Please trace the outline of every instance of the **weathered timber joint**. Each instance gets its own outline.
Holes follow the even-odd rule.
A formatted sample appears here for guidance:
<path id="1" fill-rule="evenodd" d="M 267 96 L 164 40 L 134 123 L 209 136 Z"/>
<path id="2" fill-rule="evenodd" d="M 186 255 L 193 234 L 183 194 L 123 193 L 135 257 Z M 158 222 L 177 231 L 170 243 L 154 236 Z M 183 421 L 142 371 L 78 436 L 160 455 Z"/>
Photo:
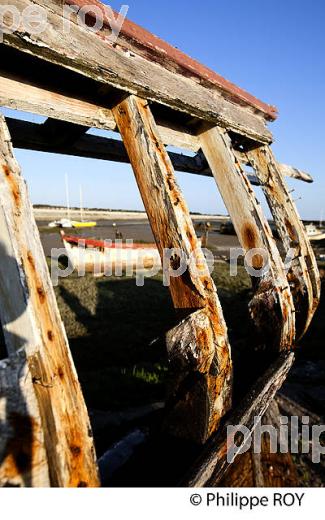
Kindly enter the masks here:
<path id="1" fill-rule="evenodd" d="M 173 369 L 172 387 L 170 391 L 171 397 L 167 408 L 171 410 L 168 416 L 168 430 L 201 443 L 205 441 L 217 426 L 222 416 L 228 409 L 231 392 L 231 374 L 230 347 L 228 343 L 227 332 L 218 298 L 212 279 L 207 274 L 201 275 L 189 265 L 186 273 L 180 277 L 171 279 L 170 289 L 176 310 L 203 309 L 191 315 L 169 334 L 167 340 L 169 354 Z M 200 250 L 188 209 L 175 179 L 172 165 L 161 139 L 149 106 L 146 102 L 131 95 L 126 101 L 112 110 L 128 153 L 159 250 L 163 256 L 164 248 L 180 248 L 188 259 L 194 251 Z M 209 376 L 209 368 L 215 355 L 221 368 L 218 376 Z M 199 411 L 201 419 L 191 426 L 192 407 Z M 178 265 L 179 259 L 174 259 L 174 268 Z"/>

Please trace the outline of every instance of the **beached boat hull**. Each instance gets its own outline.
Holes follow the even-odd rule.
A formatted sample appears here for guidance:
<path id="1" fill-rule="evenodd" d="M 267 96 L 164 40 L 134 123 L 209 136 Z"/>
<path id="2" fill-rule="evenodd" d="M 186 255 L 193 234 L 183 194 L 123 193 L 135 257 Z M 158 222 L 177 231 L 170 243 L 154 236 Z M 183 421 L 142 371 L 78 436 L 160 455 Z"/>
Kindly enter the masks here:
<path id="1" fill-rule="evenodd" d="M 77 229 L 82 228 L 92 228 L 97 226 L 97 223 L 95 222 L 88 222 L 72 221 L 72 227 Z"/>
<path id="2" fill-rule="evenodd" d="M 319 242 L 321 241 L 325 241 L 325 232 L 315 226 L 316 225 L 311 224 L 306 226 L 307 235 L 310 241 L 315 241 Z"/>
<path id="3" fill-rule="evenodd" d="M 124 243 L 86 239 L 79 237 L 66 236 L 64 232 L 61 232 L 62 239 L 70 262 L 74 269 L 80 272 L 88 272 L 97 275 L 113 274 L 118 271 L 158 268 L 161 268 L 161 259 L 157 247 L 153 244 L 124 244 Z"/>

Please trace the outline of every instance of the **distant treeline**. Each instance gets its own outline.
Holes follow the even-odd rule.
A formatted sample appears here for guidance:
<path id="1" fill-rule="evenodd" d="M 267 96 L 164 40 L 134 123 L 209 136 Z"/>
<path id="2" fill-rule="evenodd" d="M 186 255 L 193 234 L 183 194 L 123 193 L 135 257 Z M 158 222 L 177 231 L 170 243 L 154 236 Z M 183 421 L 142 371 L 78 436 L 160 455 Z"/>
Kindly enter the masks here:
<path id="1" fill-rule="evenodd" d="M 85 212 L 86 211 L 107 212 L 118 212 L 137 213 L 145 213 L 144 211 L 138 210 L 113 209 L 107 208 L 83 208 Z M 45 210 L 49 209 L 54 210 L 64 210 L 68 209 L 64 206 L 59 206 L 40 204 L 34 204 L 33 207 L 35 209 L 41 209 Z M 72 207 L 71 205 L 70 209 L 80 211 L 80 207 Z"/>
<path id="2" fill-rule="evenodd" d="M 115 212 L 138 213 L 145 213 L 145 211 L 141 210 L 118 209 L 102 208 L 84 208 L 84 211 L 103 212 Z M 35 204 L 33 205 L 34 209 L 40 209 L 45 210 L 49 209 L 54 210 L 66 210 L 66 206 L 58 206 L 42 204 Z M 191 211 L 190 214 L 199 216 L 202 215 L 207 215 L 212 217 L 225 216 L 223 215 L 211 214 Z M 72 207 L 69 209 L 80 211 L 80 207 Z"/>

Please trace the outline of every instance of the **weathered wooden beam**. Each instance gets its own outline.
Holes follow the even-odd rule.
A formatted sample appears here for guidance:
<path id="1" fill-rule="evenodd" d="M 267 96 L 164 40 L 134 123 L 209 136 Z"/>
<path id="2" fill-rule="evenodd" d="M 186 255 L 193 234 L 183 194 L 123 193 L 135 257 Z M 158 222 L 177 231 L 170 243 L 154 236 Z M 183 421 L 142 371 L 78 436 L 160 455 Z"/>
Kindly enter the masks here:
<path id="1" fill-rule="evenodd" d="M 57 87 L 50 89 L 48 85 L 41 85 L 39 81 L 34 78 L 25 79 L 21 71 L 14 75 L 0 68 L 0 105 L 7 108 L 33 113 L 39 115 L 57 119 L 85 127 L 110 130 L 116 131 L 116 124 L 111 111 L 108 107 L 85 98 L 77 91 L 73 94 L 62 91 L 58 91 Z M 186 128 L 173 122 L 158 118 L 157 123 L 160 135 L 165 145 L 172 145 L 176 147 L 198 152 L 200 147 L 197 137 Z M 313 182 L 312 177 L 307 173 L 297 168 L 283 164 L 278 164 L 283 175 L 307 182 Z M 199 166 L 201 175 L 211 176 L 211 170 L 200 153 L 195 161 Z M 241 162 L 248 162 L 245 154 L 237 150 L 235 152 Z M 92 153 L 92 157 L 106 160 L 107 152 L 98 150 L 98 158 Z M 259 182 L 250 175 L 251 180 L 255 183 Z M 199 173 L 195 167 L 192 173 Z"/>
<path id="2" fill-rule="evenodd" d="M 127 18 L 124 21 L 117 39 L 117 44 L 131 52 L 138 54 L 151 61 L 161 64 L 166 68 L 188 77 L 202 84 L 209 84 L 221 90 L 226 95 L 235 102 L 251 106 L 256 110 L 262 113 L 265 118 L 272 121 L 277 118 L 277 111 L 276 107 L 267 104 L 256 98 L 246 91 L 235 85 L 207 67 L 185 54 L 179 49 L 169 44 L 157 36 L 137 25 Z M 96 14 L 89 11 L 89 24 L 91 25 L 100 19 L 103 23 L 103 27 L 98 34 L 102 37 L 111 31 L 111 20 L 105 11 L 105 6 L 98 0 L 93 0 L 93 6 L 97 7 Z M 66 0 L 66 3 L 81 8 L 89 5 L 87 0 Z M 114 17 L 118 16 L 118 12 L 114 12 Z"/>
<path id="3" fill-rule="evenodd" d="M 26 78 L 20 70 L 14 75 L 2 69 L 0 64 L 0 105 L 7 108 L 23 111 L 72 123 L 82 126 L 115 131 L 116 123 L 110 109 L 106 106 L 91 100 L 91 95 L 86 98 L 77 90 L 73 93 L 67 93 L 63 88 L 59 91 L 57 87 L 50 88 L 47 82 L 42 83 L 34 78 Z M 189 130 L 165 119 L 157 120 L 160 135 L 165 144 L 197 152 L 199 148 L 198 140 Z"/>
<path id="4" fill-rule="evenodd" d="M 247 152 L 247 158 L 254 169 L 262 187 L 272 214 L 286 254 L 290 256 L 290 263 L 288 273 L 288 277 L 295 304 L 295 311 L 297 335 L 297 341 L 306 332 L 318 306 L 320 298 L 320 277 L 314 252 L 308 239 L 306 230 L 298 214 L 296 207 L 288 190 L 281 171 L 270 148 L 263 146 Z"/>
<path id="5" fill-rule="evenodd" d="M 253 433 L 258 423 L 257 419 L 262 417 L 268 408 L 276 393 L 281 387 L 286 378 L 295 358 L 293 353 L 282 353 L 279 357 L 256 383 L 251 390 L 243 400 L 240 405 L 230 416 L 222 429 L 213 436 L 208 442 L 203 452 L 193 466 L 185 480 L 181 484 L 187 487 L 192 487 L 217 486 L 229 467 L 228 455 L 233 448 L 232 444 L 227 436 L 227 428 L 229 425 L 234 426 L 244 426 Z M 240 451 L 241 446 L 236 447 L 234 456 L 236 457 Z"/>
<path id="6" fill-rule="evenodd" d="M 291 348 L 295 338 L 295 323 L 293 302 L 283 263 L 275 242 L 269 225 L 256 198 L 253 190 L 244 172 L 233 151 L 228 134 L 217 127 L 203 129 L 199 136 L 202 149 L 209 164 L 224 202 L 228 210 L 239 240 L 245 253 L 251 255 L 249 266 L 252 270 L 252 279 L 255 291 L 253 299 L 250 303 L 250 311 L 257 328 L 261 334 L 261 342 L 280 350 Z"/>
<path id="7" fill-rule="evenodd" d="M 170 289 L 175 308 L 186 318 L 178 327 L 169 333 L 167 340 L 172 370 L 174 374 L 168 405 L 168 429 L 171 433 L 203 443 L 216 429 L 221 418 L 229 408 L 231 400 L 232 365 L 227 331 L 215 286 L 208 272 L 206 263 L 197 239 L 189 212 L 181 192 L 176 182 L 173 168 L 160 136 L 149 106 L 148 102 L 134 96 L 129 96 L 114 107 L 113 112 L 129 157 L 165 269 L 165 274 L 174 271 L 174 276 L 170 278 Z M 171 256 L 166 266 L 166 249 Z M 175 273 L 183 265 L 183 272 Z"/>
<path id="8" fill-rule="evenodd" d="M 48 28 L 40 34 L 34 35 L 27 30 L 4 34 L 4 44 L 26 53 L 70 69 L 94 80 L 95 84 L 104 84 L 130 94 L 134 94 L 198 118 L 216 123 L 263 143 L 270 143 L 272 139 L 263 116 L 257 113 L 253 107 L 237 104 L 223 95 L 223 91 L 216 88 L 209 88 L 191 79 L 150 61 L 135 53 L 127 53 L 121 45 L 111 46 L 95 34 L 82 28 L 73 19 L 68 32 L 63 30 L 63 21 L 62 4 L 52 1 L 12 0 L 11 5 L 21 13 L 28 7 L 40 5 L 46 10 Z M 5 12 L 3 19 L 4 28 L 9 27 L 11 23 L 10 13 Z"/>
<path id="9" fill-rule="evenodd" d="M 287 487 L 298 487 L 299 481 L 296 466 L 290 453 L 282 453 L 283 449 L 281 451 L 282 443 L 280 413 L 275 399 L 273 399 L 261 420 L 261 427 L 267 426 L 277 433 L 277 441 L 275 444 L 275 439 L 270 440 L 270 434 L 266 431 L 261 434 L 261 440 L 260 449 L 257 450 L 254 441 L 248 451 L 239 455 L 236 459 L 236 463 L 231 465 L 227 470 L 224 479 L 223 477 L 217 487 L 234 487 L 238 488 L 257 487 L 272 487 L 276 488 Z M 273 453 L 276 446 L 277 452 Z"/>
<path id="10" fill-rule="evenodd" d="M 312 183 L 314 181 L 313 180 L 312 176 L 308 173 L 302 170 L 297 168 L 290 165 L 285 164 L 277 162 L 278 167 L 283 177 L 288 177 L 303 181 L 308 183 Z"/>
<path id="11" fill-rule="evenodd" d="M 308 173 L 292 166 L 285 164 L 277 162 L 278 167 L 282 175 L 283 176 L 292 178 L 309 183 L 313 182 L 312 176 Z M 195 159 L 198 165 L 200 165 L 200 175 L 212 176 L 212 173 L 207 161 L 206 160 L 202 151 L 200 150 L 197 154 Z M 241 164 L 246 166 L 250 166 L 250 163 L 247 157 L 247 153 L 241 151 L 234 148 L 233 152 L 236 157 Z M 250 182 L 257 186 L 261 184 L 258 178 L 255 174 L 247 173 L 246 174 Z M 199 140 L 198 142 L 197 148 L 200 148 Z"/>
<path id="12" fill-rule="evenodd" d="M 42 116 L 49 117 L 81 125 L 102 129 L 104 128 L 114 130 L 116 125 L 110 110 L 106 107 L 85 100 L 77 91 L 73 94 L 65 92 L 63 88 L 60 92 L 56 88 L 40 85 L 32 78 L 29 80 L 19 71 L 14 75 L 7 72 L 1 69 L 0 76 L 0 105 L 4 107 L 16 110 L 28 112 Z"/>
<path id="13" fill-rule="evenodd" d="M 58 308 L 47 265 L 26 187 L 13 153 L 10 137 L 4 118 L 0 117 L 0 202 L 1 236 L 0 287 L 5 288 L 5 292 L 1 294 L 1 320 L 4 324 L 5 338 L 14 335 L 9 344 L 20 346 L 25 353 L 28 375 L 31 379 L 41 420 L 41 428 L 43 432 L 51 485 L 60 487 L 97 486 L 99 482 L 93 440 L 87 412 Z"/>

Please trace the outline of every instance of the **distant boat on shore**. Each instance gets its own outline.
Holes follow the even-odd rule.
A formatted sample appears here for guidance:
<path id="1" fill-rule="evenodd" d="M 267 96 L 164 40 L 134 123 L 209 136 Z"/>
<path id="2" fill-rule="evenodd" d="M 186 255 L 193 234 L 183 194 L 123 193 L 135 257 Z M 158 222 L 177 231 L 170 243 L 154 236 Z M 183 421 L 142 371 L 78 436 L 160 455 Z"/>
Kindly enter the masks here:
<path id="1" fill-rule="evenodd" d="M 66 228 L 64 229 L 73 228 L 79 229 L 88 228 L 93 228 L 97 226 L 97 222 L 87 221 L 84 220 L 83 199 L 82 187 L 80 185 L 80 221 L 76 220 L 71 220 L 70 215 L 70 206 L 69 189 L 68 178 L 66 174 L 65 180 L 66 188 L 67 210 L 67 218 L 63 218 L 49 223 L 47 227 L 54 228 Z"/>
<path id="2" fill-rule="evenodd" d="M 325 240 L 325 232 L 319 228 L 317 228 L 317 226 L 313 224 L 310 224 L 306 226 L 307 235 L 310 241 L 320 241 Z"/>
<path id="3" fill-rule="evenodd" d="M 63 228 L 68 229 L 77 228 L 75 229 L 84 228 L 92 228 L 97 226 L 97 222 L 83 221 L 73 221 L 69 219 L 65 218 L 59 219 L 61 220 L 50 222 L 47 227 L 54 228 Z"/>
<path id="4" fill-rule="evenodd" d="M 161 260 L 156 244 L 124 243 L 121 241 L 115 242 L 102 240 L 86 239 L 81 237 L 69 236 L 61 229 L 61 236 L 69 259 L 74 269 L 79 270 L 84 270 L 98 275 L 103 274 L 109 269 L 114 269 L 118 268 L 125 269 L 132 267 L 133 269 L 138 268 L 149 269 L 155 267 L 161 267 Z"/>

